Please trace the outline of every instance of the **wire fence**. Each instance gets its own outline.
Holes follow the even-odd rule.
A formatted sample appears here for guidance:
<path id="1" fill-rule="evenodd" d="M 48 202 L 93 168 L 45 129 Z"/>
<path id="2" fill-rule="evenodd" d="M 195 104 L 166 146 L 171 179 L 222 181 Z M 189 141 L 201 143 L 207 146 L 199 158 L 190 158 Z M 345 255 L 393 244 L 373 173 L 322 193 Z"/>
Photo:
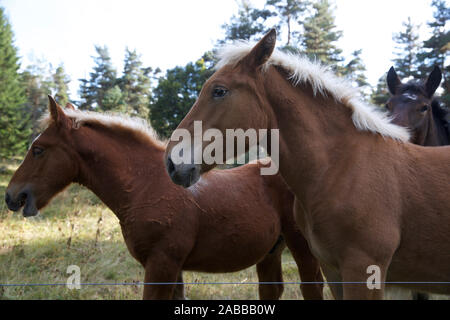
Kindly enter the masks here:
<path id="1" fill-rule="evenodd" d="M 157 285 L 273 285 L 277 284 L 292 285 L 309 285 L 322 284 L 326 285 L 335 284 L 367 284 L 367 281 L 347 281 L 337 282 L 339 281 L 331 282 L 281 282 L 248 282 L 242 281 L 240 282 L 132 282 L 110 283 L 82 283 L 76 284 L 82 286 L 134 286 Z M 67 286 L 68 283 L 27 283 L 5 284 L 0 283 L 0 287 L 13 287 L 54 286 Z M 371 280 L 370 284 L 389 284 L 393 285 L 419 284 L 425 285 L 432 284 L 450 285 L 450 281 L 442 282 L 428 282 L 424 281 L 412 282 L 393 281 L 379 282 L 372 282 Z M 68 284 L 72 285 L 72 282 Z"/>

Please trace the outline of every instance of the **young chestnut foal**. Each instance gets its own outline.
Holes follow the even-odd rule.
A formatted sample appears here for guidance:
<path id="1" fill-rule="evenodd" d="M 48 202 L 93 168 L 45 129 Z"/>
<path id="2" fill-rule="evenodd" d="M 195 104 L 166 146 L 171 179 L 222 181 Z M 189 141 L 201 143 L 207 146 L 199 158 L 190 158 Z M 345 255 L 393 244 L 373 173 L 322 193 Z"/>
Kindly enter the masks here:
<path id="1" fill-rule="evenodd" d="M 132 256 L 138 260 L 145 269 L 145 282 L 182 282 L 182 270 L 187 270 L 218 273 L 239 271 L 256 263 L 259 282 L 282 282 L 281 255 L 285 246 L 280 237 L 284 239 L 298 266 L 301 280 L 315 283 L 300 286 L 305 299 L 322 299 L 322 278 L 317 261 L 310 253 L 307 243 L 295 225 L 293 218 L 293 196 L 279 176 L 262 177 L 259 173 L 261 163 L 252 163 L 235 169 L 211 172 L 200 184 L 187 190 L 173 184 L 164 169 L 164 144 L 156 138 L 145 122 L 124 117 L 110 116 L 67 109 L 63 111 L 50 96 L 50 115 L 44 121 L 47 128 L 33 143 L 23 162 L 13 176 L 6 191 L 6 201 L 9 208 L 15 212 L 22 207 L 24 216 L 33 216 L 50 201 L 52 197 L 73 182 L 81 184 L 93 191 L 118 217 L 126 244 Z M 184 298 L 183 285 L 144 285 L 144 299 L 159 299 Z M 283 290 L 283 284 L 259 285 L 260 299 L 279 299 Z"/>

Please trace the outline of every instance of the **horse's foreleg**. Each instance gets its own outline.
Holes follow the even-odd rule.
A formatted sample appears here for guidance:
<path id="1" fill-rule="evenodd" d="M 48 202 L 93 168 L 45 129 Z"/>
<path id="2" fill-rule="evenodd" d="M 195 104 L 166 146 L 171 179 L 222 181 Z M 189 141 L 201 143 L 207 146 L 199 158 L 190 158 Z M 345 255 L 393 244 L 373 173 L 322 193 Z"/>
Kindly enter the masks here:
<path id="1" fill-rule="evenodd" d="M 309 252 L 302 255 L 300 262 L 296 261 L 299 269 L 299 273 L 301 281 L 300 289 L 305 300 L 323 300 L 323 282 L 324 280 L 321 272 L 319 263 L 315 257 Z"/>
<path id="2" fill-rule="evenodd" d="M 312 254 L 305 239 L 300 236 L 301 241 L 297 241 L 293 243 L 286 241 L 294 259 L 297 265 L 301 281 L 300 289 L 305 300 L 323 300 L 323 278 L 320 270 L 320 266 L 318 261 Z M 304 285 L 303 282 L 307 282 Z"/>
<path id="3" fill-rule="evenodd" d="M 324 265 L 322 265 L 322 270 L 324 274 L 334 298 L 334 299 L 338 300 L 342 300 L 343 298 L 343 292 L 342 279 L 338 271 L 333 270 L 330 268 Z"/>
<path id="4" fill-rule="evenodd" d="M 143 299 L 148 300 L 165 300 L 174 298 L 174 291 L 176 287 L 177 278 L 181 272 L 181 266 L 171 259 L 162 254 L 153 255 L 149 258 L 145 268 L 145 283 L 151 283 L 144 286 L 144 290 Z M 156 284 L 161 283 L 163 284 Z"/>
<path id="5" fill-rule="evenodd" d="M 423 292 L 419 292 L 413 291 L 412 294 L 412 300 L 429 300 L 429 294 Z"/>
<path id="6" fill-rule="evenodd" d="M 294 221 L 294 217 L 293 214 L 302 216 L 304 214 L 301 207 L 296 200 L 294 203 L 294 213 L 286 214 L 283 225 L 283 235 L 297 265 L 301 281 L 304 282 L 310 282 L 305 284 L 301 283 L 300 287 L 302 294 L 305 300 L 323 300 L 323 278 L 320 270 L 320 266 L 318 260 L 313 255 L 306 240 L 302 234 L 299 228 Z"/>
<path id="7" fill-rule="evenodd" d="M 260 262 L 256 265 L 259 282 L 278 282 L 275 284 L 259 284 L 259 296 L 261 300 L 278 300 L 281 296 L 284 290 L 282 272 L 281 256 L 282 252 L 285 247 L 284 241 L 276 245 L 275 249 L 272 253 L 268 253 L 266 257 Z"/>
<path id="8" fill-rule="evenodd" d="M 177 281 L 174 292 L 173 297 L 174 300 L 184 300 L 186 299 L 184 289 L 183 278 L 182 271 L 181 271 L 178 276 Z"/>
<path id="9" fill-rule="evenodd" d="M 384 293 L 387 270 L 391 259 L 375 259 L 363 253 L 359 254 L 354 254 L 346 259 L 345 259 L 340 269 L 340 273 L 342 277 L 343 287 L 343 299 L 348 300 L 374 300 L 383 299 Z"/>

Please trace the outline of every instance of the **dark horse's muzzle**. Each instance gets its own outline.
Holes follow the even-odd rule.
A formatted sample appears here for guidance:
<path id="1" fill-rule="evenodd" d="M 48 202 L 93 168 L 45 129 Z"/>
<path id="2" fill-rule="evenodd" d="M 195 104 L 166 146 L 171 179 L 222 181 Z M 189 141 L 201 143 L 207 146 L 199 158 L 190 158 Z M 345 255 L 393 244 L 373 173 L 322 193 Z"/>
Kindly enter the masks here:
<path id="1" fill-rule="evenodd" d="M 166 164 L 166 169 L 171 179 L 174 183 L 182 186 L 185 188 L 189 187 L 194 184 L 199 180 L 200 176 L 200 166 L 193 164 L 177 164 L 179 165 L 174 164 L 169 154 Z"/>
<path id="2" fill-rule="evenodd" d="M 20 208 L 24 207 L 23 212 L 24 217 L 34 216 L 38 214 L 38 210 L 35 203 L 35 199 L 32 193 L 29 189 L 27 189 L 15 194 L 7 189 L 5 196 L 5 201 L 9 209 L 10 210 L 15 212 L 20 210 Z"/>

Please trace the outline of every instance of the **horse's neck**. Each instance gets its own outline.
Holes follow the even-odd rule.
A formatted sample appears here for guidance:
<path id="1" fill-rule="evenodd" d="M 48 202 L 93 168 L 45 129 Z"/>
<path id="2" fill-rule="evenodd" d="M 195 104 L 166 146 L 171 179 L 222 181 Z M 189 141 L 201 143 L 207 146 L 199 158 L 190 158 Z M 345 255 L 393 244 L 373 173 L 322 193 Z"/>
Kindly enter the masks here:
<path id="1" fill-rule="evenodd" d="M 440 120 L 435 118 L 434 114 L 430 114 L 427 121 L 426 128 L 423 132 L 417 136 L 416 141 L 417 144 L 427 146 L 437 146 L 448 145 L 449 143 L 448 137 L 446 131 L 444 127 L 440 122 Z"/>
<path id="2" fill-rule="evenodd" d="M 117 137 L 105 135 L 94 130 L 90 135 L 91 151 L 81 150 L 80 155 L 80 173 L 77 182 L 85 186 L 96 194 L 117 216 L 121 220 L 132 211 L 133 207 L 142 205 L 144 201 L 151 201 L 153 196 L 157 197 L 158 192 L 150 190 L 151 186 L 161 185 L 161 181 L 165 179 L 163 167 L 163 156 L 164 150 L 155 144 L 139 142 L 121 135 Z"/>
<path id="3" fill-rule="evenodd" d="M 308 192 L 315 192 L 322 181 L 327 180 L 333 173 L 333 168 L 348 169 L 358 157 L 356 153 L 360 152 L 370 144 L 364 139 L 371 139 L 371 135 L 358 132 L 351 119 L 351 110 L 329 98 L 323 97 L 319 94 L 315 97 L 312 88 L 308 85 L 300 85 L 294 88 L 278 71 L 271 74 L 279 79 L 273 79 L 265 85 L 271 107 L 270 116 L 271 128 L 280 128 L 280 172 L 292 189 L 296 190 L 297 196 L 302 197 Z M 283 83 L 280 88 L 272 84 L 279 83 Z"/>
<path id="4" fill-rule="evenodd" d="M 444 125 L 441 119 L 434 119 L 434 125 L 436 137 L 436 141 L 438 141 L 438 146 L 447 145 L 449 145 L 450 143 L 449 138 L 450 138 L 448 134 L 447 129 Z"/>
<path id="5" fill-rule="evenodd" d="M 441 140 L 441 144 L 439 145 L 450 145 L 450 133 L 447 127 L 445 127 L 442 123 L 439 127 L 439 131 L 440 131 L 439 135 Z"/>

